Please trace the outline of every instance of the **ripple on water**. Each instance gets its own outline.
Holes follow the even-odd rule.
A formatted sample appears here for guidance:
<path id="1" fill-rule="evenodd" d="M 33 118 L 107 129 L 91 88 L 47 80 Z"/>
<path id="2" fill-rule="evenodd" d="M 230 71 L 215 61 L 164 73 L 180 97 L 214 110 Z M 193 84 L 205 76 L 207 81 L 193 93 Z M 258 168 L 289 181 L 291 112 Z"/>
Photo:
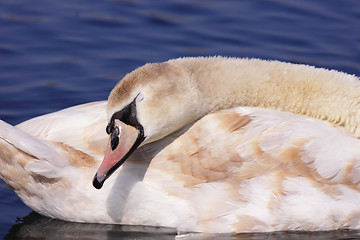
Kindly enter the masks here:
<path id="1" fill-rule="evenodd" d="M 1 0 L 0 8 L 0 118 L 12 124 L 43 114 L 81 103 L 105 99 L 113 86 L 128 72 L 148 62 L 162 61 L 183 56 L 196 56 L 221 55 L 239 57 L 254 57 L 283 60 L 336 69 L 360 76 L 360 56 L 359 52 L 360 40 L 360 8 L 357 0 L 334 1 L 314 1 L 310 0 L 298 1 L 269 0 L 259 1 L 246 0 L 242 1 L 188 0 L 156 1 L 110 0 L 100 1 L 78 0 L 49 1 L 45 0 L 33 0 L 30 5 L 27 0 Z M 11 225 L 15 223 L 16 216 L 23 218 L 30 210 L 0 181 L 0 237 L 6 234 Z M 330 233 L 298 235 L 289 233 L 257 235 L 242 235 L 243 238 L 258 239 L 314 238 L 358 237 L 358 232 L 343 232 Z M 125 229 L 115 229 L 78 233 L 83 236 L 114 236 Z M 237 236 L 222 235 L 221 239 L 242 239 Z M 33 232 L 46 235 L 46 230 L 39 229 Z M 23 229 L 35 227 L 24 224 Z M 53 228 L 50 232 L 61 231 Z M 166 233 L 165 237 L 174 237 Z"/>

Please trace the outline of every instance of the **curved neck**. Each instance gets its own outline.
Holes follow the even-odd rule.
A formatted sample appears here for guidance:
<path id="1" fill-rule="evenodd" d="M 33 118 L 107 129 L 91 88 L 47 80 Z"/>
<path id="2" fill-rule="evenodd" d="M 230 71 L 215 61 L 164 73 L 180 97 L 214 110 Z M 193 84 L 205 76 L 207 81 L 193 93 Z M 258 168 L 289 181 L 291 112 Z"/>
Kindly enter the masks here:
<path id="1" fill-rule="evenodd" d="M 356 137 L 360 137 L 360 87 L 359 78 L 345 73 L 310 66 L 273 61 L 268 61 L 256 59 L 240 59 L 218 57 L 214 58 L 186 58 L 168 61 L 170 63 L 175 62 L 185 67 L 191 74 L 194 87 L 199 91 L 201 100 L 200 111 L 202 115 L 219 110 L 239 106 L 251 106 L 292 112 L 327 121 L 344 127 Z"/>

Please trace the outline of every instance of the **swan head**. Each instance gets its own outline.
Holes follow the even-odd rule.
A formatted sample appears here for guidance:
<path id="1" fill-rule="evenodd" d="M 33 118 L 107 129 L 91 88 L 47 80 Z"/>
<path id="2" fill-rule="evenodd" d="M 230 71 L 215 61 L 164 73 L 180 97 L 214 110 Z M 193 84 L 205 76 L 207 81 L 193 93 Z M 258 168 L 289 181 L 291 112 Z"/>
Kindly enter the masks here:
<path id="1" fill-rule="evenodd" d="M 199 106 L 195 103 L 199 102 L 199 94 L 193 86 L 190 70 L 185 67 L 171 62 L 166 62 L 162 63 L 147 64 L 126 75 L 115 87 L 109 95 L 107 108 L 108 120 L 106 131 L 109 136 L 109 140 L 104 159 L 99 168 L 93 180 L 94 187 L 99 189 L 110 175 L 123 164 L 126 159 L 140 146 L 161 139 L 169 134 L 198 119 Z"/>

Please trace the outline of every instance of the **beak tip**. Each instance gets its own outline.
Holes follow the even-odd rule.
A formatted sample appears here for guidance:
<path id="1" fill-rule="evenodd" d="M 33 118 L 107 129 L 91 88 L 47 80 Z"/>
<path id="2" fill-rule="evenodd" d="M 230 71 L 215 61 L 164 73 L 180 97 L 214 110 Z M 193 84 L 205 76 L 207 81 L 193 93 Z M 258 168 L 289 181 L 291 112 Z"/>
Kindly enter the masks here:
<path id="1" fill-rule="evenodd" d="M 100 182 L 97 176 L 97 174 L 96 174 L 93 179 L 93 186 L 97 189 L 101 189 L 104 183 L 104 180 L 100 180 Z"/>

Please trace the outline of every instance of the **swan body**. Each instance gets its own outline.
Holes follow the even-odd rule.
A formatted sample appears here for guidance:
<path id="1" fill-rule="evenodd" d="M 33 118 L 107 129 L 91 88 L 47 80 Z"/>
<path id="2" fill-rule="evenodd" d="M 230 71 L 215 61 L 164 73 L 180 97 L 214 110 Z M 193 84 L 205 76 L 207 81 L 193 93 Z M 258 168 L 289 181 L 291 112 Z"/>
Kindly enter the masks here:
<path id="1" fill-rule="evenodd" d="M 14 127 L 4 122 L 0 121 L 0 177 L 32 209 L 46 216 L 70 221 L 174 227 L 182 231 L 209 232 L 252 232 L 259 231 L 356 229 L 360 228 L 360 191 L 359 187 L 360 173 L 359 111 L 360 85 L 358 78 L 347 74 L 308 66 L 254 59 L 215 58 L 183 58 L 157 64 L 148 64 L 127 75 L 112 91 L 107 101 L 84 104 L 32 119 Z"/>

